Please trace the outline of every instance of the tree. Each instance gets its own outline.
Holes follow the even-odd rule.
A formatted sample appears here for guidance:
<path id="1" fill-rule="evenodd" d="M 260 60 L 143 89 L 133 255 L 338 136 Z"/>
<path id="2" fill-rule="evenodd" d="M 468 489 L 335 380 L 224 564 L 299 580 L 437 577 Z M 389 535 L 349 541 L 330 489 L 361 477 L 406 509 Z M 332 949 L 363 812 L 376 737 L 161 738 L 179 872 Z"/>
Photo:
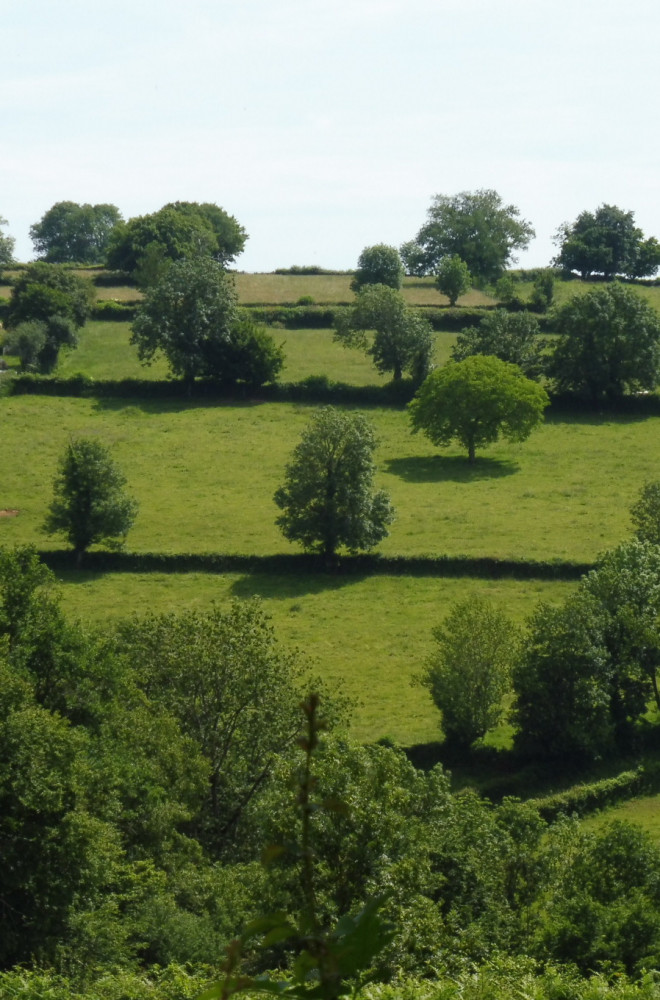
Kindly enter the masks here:
<path id="1" fill-rule="evenodd" d="M 593 400 L 621 398 L 625 392 L 652 391 L 656 386 L 660 369 L 660 318 L 655 309 L 629 287 L 616 283 L 574 297 L 557 311 L 554 326 L 559 336 L 548 365 L 548 374 L 554 379 L 557 391 L 585 395 Z"/>
<path id="2" fill-rule="evenodd" d="M 109 244 L 106 258 L 108 267 L 133 274 L 143 263 L 145 255 L 159 255 L 162 261 L 173 261 L 200 256 L 209 258 L 226 267 L 242 252 L 248 235 L 234 217 L 229 215 L 217 205 L 210 203 L 175 202 L 165 206 L 155 213 L 130 219 L 127 223 L 121 223 L 114 229 Z"/>
<path id="3" fill-rule="evenodd" d="M 660 547 L 660 481 L 656 480 L 645 483 L 641 490 L 637 499 L 630 509 L 631 519 L 635 528 L 635 535 L 641 542 L 648 542 Z"/>
<path id="4" fill-rule="evenodd" d="M 485 314 L 478 327 L 466 327 L 457 336 L 456 341 L 451 350 L 451 358 L 457 362 L 474 355 L 488 355 L 496 357 L 503 361 L 518 365 L 527 378 L 537 378 L 543 370 L 545 341 L 540 338 L 538 320 L 527 311 L 511 313 L 502 308 Z"/>
<path id="5" fill-rule="evenodd" d="M 502 699 L 509 689 L 511 666 L 516 648 L 515 630 L 509 621 L 486 600 L 473 596 L 464 601 L 454 604 L 444 622 L 432 631 L 436 646 L 419 681 L 429 690 L 436 706 L 442 713 L 442 724 L 446 737 L 467 748 L 497 724 L 502 714 Z"/>
<path id="6" fill-rule="evenodd" d="M 432 330 L 427 321 L 416 311 L 408 307 L 400 291 L 381 284 L 365 285 L 358 293 L 355 304 L 336 316 L 334 339 L 345 346 L 363 350 L 373 358 L 376 368 L 382 373 L 392 372 L 395 380 L 400 380 L 406 371 L 418 382 L 428 373 L 434 344 Z M 370 330 L 374 331 L 373 340 L 367 336 Z"/>
<path id="7" fill-rule="evenodd" d="M 554 299 L 555 285 L 555 274 L 552 269 L 548 268 L 539 271 L 534 278 L 531 298 L 530 302 L 531 308 L 539 312 L 546 312 L 552 304 Z"/>
<path id="8" fill-rule="evenodd" d="M 472 280 L 468 266 L 459 255 L 455 254 L 450 256 L 445 256 L 441 260 L 436 273 L 435 283 L 438 290 L 449 298 L 450 306 L 455 306 L 459 297 L 467 293 L 471 287 Z"/>
<path id="9" fill-rule="evenodd" d="M 63 533 L 74 549 L 77 565 L 81 565 L 85 551 L 93 544 L 104 543 L 111 548 L 121 547 L 137 513 L 137 503 L 124 493 L 125 478 L 114 462 L 105 446 L 96 439 L 80 438 L 70 442 L 60 460 L 58 473 L 54 483 L 54 494 L 45 523 L 47 533 Z"/>
<path id="10" fill-rule="evenodd" d="M 2 228 L 8 224 L 6 219 L 0 216 L 0 268 L 10 266 L 13 262 L 13 256 L 15 244 L 15 239 L 9 235 L 5 235 L 1 232 Z"/>
<path id="11" fill-rule="evenodd" d="M 466 263 L 473 278 L 480 282 L 494 282 L 514 260 L 515 251 L 525 249 L 535 234 L 531 225 L 520 217 L 520 211 L 513 205 L 505 205 L 497 192 L 491 189 L 481 189 L 474 192 L 462 192 L 454 196 L 435 195 L 428 212 L 428 220 L 416 236 L 415 242 L 422 252 L 426 273 L 436 272 L 442 259 L 447 256 L 457 255 Z M 410 244 L 406 244 L 406 258 L 410 259 L 411 249 Z"/>
<path id="12" fill-rule="evenodd" d="M 293 655 L 278 648 L 270 622 L 258 602 L 235 602 L 227 609 L 215 608 L 208 612 L 191 611 L 130 619 L 119 626 L 119 646 L 123 653 L 139 667 L 140 680 L 150 701 L 165 708 L 178 720 L 184 733 L 192 740 L 208 764 L 205 800 L 199 824 L 200 837 L 215 859 L 225 854 L 235 860 L 239 846 L 245 854 L 245 813 L 268 782 L 279 757 L 293 746 L 300 731 L 299 705 L 302 670 Z"/>
<path id="13" fill-rule="evenodd" d="M 528 622 L 527 633 L 521 644 L 521 654 L 513 669 L 513 684 L 516 696 L 514 719 L 518 729 L 515 739 L 516 745 L 527 754 L 544 758 L 598 757 L 611 746 L 613 735 L 610 705 L 611 660 L 605 643 L 603 613 L 598 601 L 591 595 L 582 591 L 570 597 L 559 609 L 542 603 Z"/>
<path id="14" fill-rule="evenodd" d="M 4 345 L 7 353 L 18 357 L 23 370 L 28 371 L 32 370 L 39 371 L 45 367 L 44 363 L 40 362 L 47 340 L 47 325 L 44 321 L 34 320 L 20 323 L 12 330 L 8 332 L 5 338 Z"/>
<path id="15" fill-rule="evenodd" d="M 112 231 L 121 220 L 121 215 L 116 206 L 109 204 L 79 204 L 69 201 L 55 203 L 38 222 L 30 226 L 30 236 L 39 259 L 55 263 L 71 263 L 94 264 L 103 262 Z"/>
<path id="16" fill-rule="evenodd" d="M 306 550 L 320 553 L 328 563 L 334 560 L 337 549 L 343 545 L 351 552 L 371 549 L 388 534 L 387 527 L 395 518 L 388 496 L 382 491 L 373 492 L 372 484 L 375 470 L 373 455 L 376 445 L 375 433 L 363 415 L 325 407 L 317 412 L 294 450 L 292 460 L 286 468 L 285 483 L 275 492 L 274 501 L 284 512 L 275 520 L 287 539 L 301 543 Z"/>
<path id="17" fill-rule="evenodd" d="M 139 308 L 132 328 L 131 341 L 137 348 L 140 360 L 148 364 L 159 351 L 165 355 L 174 374 L 183 378 L 190 392 L 196 376 L 205 376 L 227 381 L 241 380 L 255 386 L 275 379 L 283 363 L 282 352 L 268 335 L 243 318 L 237 307 L 237 297 L 232 280 L 220 264 L 209 258 L 198 257 L 176 261 L 171 265 L 153 288 L 149 289 Z"/>
<path id="18" fill-rule="evenodd" d="M 511 442 L 524 441 L 542 420 L 543 412 L 550 400 L 541 386 L 526 378 L 518 367 L 494 357 L 475 355 L 458 362 L 452 362 L 431 372 L 417 392 L 409 407 L 413 433 L 422 430 L 434 445 L 448 445 L 454 438 L 468 450 L 468 458 L 472 464 L 475 460 L 475 448 L 496 442 L 501 434 Z"/>
<path id="19" fill-rule="evenodd" d="M 553 263 L 567 271 L 578 271 L 585 280 L 593 274 L 601 274 L 610 281 L 615 275 L 638 277 L 655 274 L 660 264 L 660 246 L 654 238 L 644 240 L 643 233 L 635 224 L 633 212 L 625 212 L 616 206 L 603 204 L 594 213 L 583 211 L 573 223 L 563 223 L 554 237 L 560 251 Z"/>
<path id="20" fill-rule="evenodd" d="M 382 244 L 364 248 L 359 257 L 356 271 L 351 284 L 352 290 L 358 292 L 363 286 L 375 284 L 385 285 L 395 289 L 400 289 L 403 282 L 404 270 L 399 253 L 395 247 Z"/>
<path id="21" fill-rule="evenodd" d="M 43 323 L 44 337 L 36 356 L 32 350 L 38 342 L 33 327 L 30 334 L 30 351 L 25 340 L 20 350 L 40 372 L 51 372 L 56 365 L 60 349 L 64 346 L 75 347 L 77 343 L 77 330 L 84 325 L 91 312 L 94 295 L 94 289 L 90 281 L 80 278 L 59 264 L 35 263 L 22 271 L 12 288 L 6 323 L 7 328 L 10 332 L 10 345 L 22 340 L 21 334 L 16 338 L 15 332 L 23 323 Z"/>
<path id="22" fill-rule="evenodd" d="M 660 549 L 651 542 L 632 539 L 609 551 L 599 558 L 595 568 L 582 579 L 580 589 L 597 599 L 604 615 L 603 635 L 612 663 L 611 697 L 610 710 L 617 736 L 626 738 L 631 726 L 644 712 L 651 692 L 660 711 L 660 691 L 658 687 L 657 674 L 660 660 Z"/>

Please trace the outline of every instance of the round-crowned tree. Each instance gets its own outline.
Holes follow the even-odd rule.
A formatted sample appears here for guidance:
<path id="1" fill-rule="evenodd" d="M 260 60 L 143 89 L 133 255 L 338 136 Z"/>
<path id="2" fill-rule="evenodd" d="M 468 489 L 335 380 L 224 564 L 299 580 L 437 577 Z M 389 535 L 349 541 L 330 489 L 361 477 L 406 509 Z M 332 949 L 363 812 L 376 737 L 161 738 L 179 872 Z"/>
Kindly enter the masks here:
<path id="1" fill-rule="evenodd" d="M 626 392 L 651 391 L 656 387 L 660 370 L 660 318 L 654 308 L 631 289 L 619 283 L 614 283 L 573 298 L 557 310 L 554 323 L 558 336 L 548 370 L 558 391 L 587 396 L 593 400 L 621 398 Z"/>
<path id="2" fill-rule="evenodd" d="M 422 430 L 434 445 L 448 445 L 455 439 L 468 450 L 469 462 L 474 462 L 476 448 L 493 443 L 502 435 L 511 442 L 523 441 L 541 421 L 549 399 L 543 388 L 525 376 L 517 366 L 490 356 L 473 355 L 460 362 L 451 362 L 444 367 L 436 369 L 427 377 L 409 406 L 413 432 Z"/>
<path id="3" fill-rule="evenodd" d="M 332 562 L 339 547 L 344 545 L 351 553 L 371 549 L 388 534 L 388 526 L 394 519 L 393 509 L 385 492 L 373 490 L 375 434 L 365 417 L 358 413 L 349 413 L 326 407 L 318 411 L 304 432 L 286 469 L 285 482 L 274 494 L 275 502 L 283 511 L 276 522 L 287 539 L 301 543 L 306 550 L 320 553 L 327 562 Z"/>
<path id="4" fill-rule="evenodd" d="M 400 289 L 403 282 L 404 270 L 402 261 L 398 251 L 395 247 L 382 244 L 366 247 L 360 255 L 355 275 L 351 283 L 351 288 L 356 292 L 365 285 L 376 284 L 386 285 L 395 289 Z"/>
<path id="5" fill-rule="evenodd" d="M 115 463 L 106 447 L 96 439 L 80 438 L 70 442 L 60 460 L 58 472 L 54 484 L 54 495 L 45 523 L 47 533 L 63 533 L 73 547 L 78 567 L 82 564 L 83 555 L 90 545 L 103 542 L 111 549 L 121 548 L 137 514 L 137 503 L 124 493 L 125 478 Z"/>

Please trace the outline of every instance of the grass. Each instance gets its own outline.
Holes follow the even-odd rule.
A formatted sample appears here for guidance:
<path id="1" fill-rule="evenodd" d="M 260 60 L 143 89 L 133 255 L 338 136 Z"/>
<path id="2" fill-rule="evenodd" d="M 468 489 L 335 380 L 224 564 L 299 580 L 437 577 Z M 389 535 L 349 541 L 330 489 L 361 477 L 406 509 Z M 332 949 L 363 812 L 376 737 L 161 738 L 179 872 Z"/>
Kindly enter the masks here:
<path id="1" fill-rule="evenodd" d="M 112 450 L 140 503 L 141 514 L 130 537 L 131 549 L 138 552 L 270 554 L 297 550 L 283 539 L 273 521 L 277 513 L 272 498 L 290 454 L 310 416 L 311 406 L 278 403 L 204 404 L 195 401 L 95 400 L 21 396 L 2 401 L 4 451 L 21 459 L 4 466 L 0 507 L 19 508 L 22 514 L 1 526 L 6 542 L 43 542 L 40 526 L 46 510 L 58 456 L 71 435 L 98 435 Z M 470 466 L 457 447 L 440 454 L 423 437 L 411 435 L 404 410 L 375 408 L 368 411 L 380 438 L 377 483 L 391 493 L 398 519 L 380 549 L 385 555 L 433 555 L 590 561 L 629 534 L 628 508 L 645 480 L 656 477 L 660 453 L 660 419 L 551 419 L 523 445 L 497 444 Z"/>
<path id="2" fill-rule="evenodd" d="M 104 624 L 131 611 L 136 613 L 178 611 L 187 608 L 207 608 L 214 602 L 222 604 L 231 599 L 259 597 L 272 618 L 276 633 L 283 646 L 298 647 L 312 674 L 321 674 L 331 686 L 340 685 L 355 705 L 352 734 L 365 742 L 387 735 L 401 745 L 432 742 L 439 738 L 439 717 L 426 690 L 411 683 L 432 648 L 431 627 L 441 621 L 452 603 L 472 593 L 487 596 L 520 622 L 541 598 L 558 602 L 572 589 L 572 584 L 464 579 L 456 580 L 403 577 L 336 578 L 325 575 L 293 576 L 182 574 L 65 574 L 62 586 L 63 606 L 71 615 Z"/>
<path id="3" fill-rule="evenodd" d="M 239 301 L 243 304 L 295 304 L 300 297 L 309 296 L 318 304 L 350 303 L 355 298 L 350 286 L 352 275 L 290 275 L 237 273 L 235 278 Z M 402 289 L 405 298 L 411 305 L 448 305 L 450 301 L 436 290 L 433 278 L 406 278 Z M 479 291 L 473 289 L 458 301 L 460 306 L 472 306 L 492 304 L 494 299 Z"/>
<path id="4" fill-rule="evenodd" d="M 165 379 L 168 373 L 167 362 L 160 356 L 151 366 L 145 366 L 140 363 L 136 349 L 130 345 L 130 323 L 92 321 L 88 323 L 79 334 L 79 347 L 74 350 L 61 352 L 57 373 L 64 377 L 82 373 L 94 379 Z M 285 366 L 281 374 L 281 381 L 299 381 L 309 376 L 329 373 L 334 380 L 360 386 L 385 383 L 389 379 L 377 372 L 370 358 L 360 351 L 348 349 L 333 341 L 333 331 L 328 329 L 300 330 L 270 329 L 275 342 L 284 346 Z M 436 340 L 435 362 L 440 365 L 446 361 L 455 338 L 455 334 L 437 333 Z"/>
<path id="5" fill-rule="evenodd" d="M 593 831 L 600 831 L 607 824 L 614 821 L 630 822 L 642 827 L 653 839 L 656 843 L 660 844 L 660 795 L 654 795 L 635 798 L 621 803 L 600 812 L 583 820 L 582 823 L 585 829 Z"/>

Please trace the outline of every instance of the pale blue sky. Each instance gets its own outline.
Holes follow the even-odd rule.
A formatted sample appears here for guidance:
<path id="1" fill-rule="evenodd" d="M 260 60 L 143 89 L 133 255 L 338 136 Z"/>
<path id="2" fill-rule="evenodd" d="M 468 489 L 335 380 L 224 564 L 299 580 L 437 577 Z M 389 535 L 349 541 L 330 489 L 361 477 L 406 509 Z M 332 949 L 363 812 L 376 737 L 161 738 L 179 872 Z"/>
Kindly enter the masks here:
<path id="1" fill-rule="evenodd" d="M 525 266 L 546 265 L 554 252 L 552 236 L 559 224 L 606 201 L 632 211 L 645 234 L 660 237 L 658 86 L 660 4 L 653 0 L 417 0 L 157 0 L 0 0 L 0 209 L 22 260 L 33 255 L 27 229 L 56 201 L 111 202 L 127 217 L 153 211 L 170 200 L 215 201 L 238 218 L 251 236 L 237 266 L 250 272 L 301 263 L 352 268 L 363 246 L 381 242 L 397 245 L 413 237 L 424 221 L 432 196 L 492 186 L 536 227 L 537 237 L 519 263 Z"/>

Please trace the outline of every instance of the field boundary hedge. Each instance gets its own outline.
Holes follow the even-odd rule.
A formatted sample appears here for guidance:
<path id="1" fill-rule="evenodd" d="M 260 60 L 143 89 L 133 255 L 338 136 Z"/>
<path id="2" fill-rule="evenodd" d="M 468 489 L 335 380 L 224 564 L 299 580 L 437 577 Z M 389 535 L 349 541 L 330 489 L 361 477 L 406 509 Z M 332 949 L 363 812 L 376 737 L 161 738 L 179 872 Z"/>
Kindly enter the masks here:
<path id="1" fill-rule="evenodd" d="M 548 822 L 554 821 L 561 815 L 575 814 L 581 816 L 635 797 L 641 794 L 653 794 L 660 791 L 660 761 L 648 761 L 633 769 L 622 772 L 618 775 L 587 784 L 578 784 L 562 792 L 538 798 L 527 800 L 537 807 L 541 816 Z"/>
<path id="2" fill-rule="evenodd" d="M 301 553 L 257 555 L 211 553 L 169 553 L 147 552 L 142 553 L 93 551 L 85 554 L 84 567 L 85 571 L 139 573 L 234 573 L 295 575 L 364 576 L 467 577 L 493 579 L 577 580 L 594 567 L 590 564 L 561 560 L 521 560 L 448 555 L 396 556 L 370 555 L 340 556 L 330 568 L 320 556 Z M 55 571 L 72 570 L 77 566 L 72 550 L 46 550 L 39 553 L 41 559 Z"/>

